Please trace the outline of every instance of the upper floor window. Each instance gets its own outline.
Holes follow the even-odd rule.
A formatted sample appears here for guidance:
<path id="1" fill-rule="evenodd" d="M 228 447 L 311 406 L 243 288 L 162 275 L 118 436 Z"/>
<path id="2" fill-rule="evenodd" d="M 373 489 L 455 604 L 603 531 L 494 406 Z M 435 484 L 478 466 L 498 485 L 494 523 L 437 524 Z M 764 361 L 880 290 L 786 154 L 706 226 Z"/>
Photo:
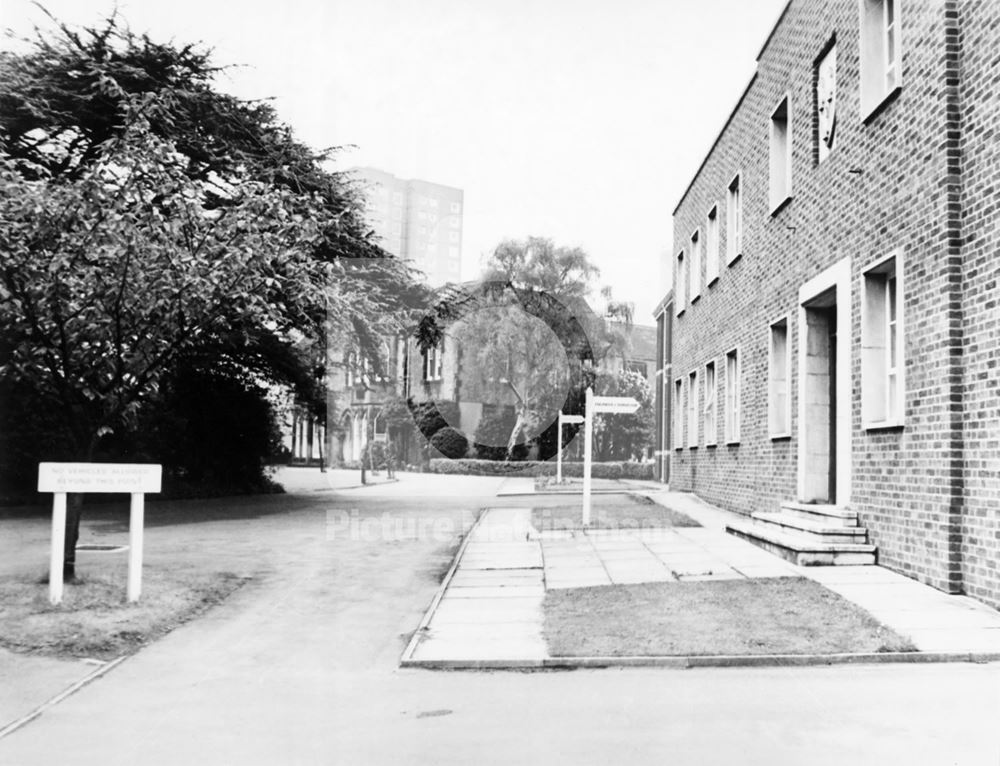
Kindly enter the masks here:
<path id="1" fill-rule="evenodd" d="M 714 205 L 709 211 L 706 224 L 706 241 L 705 245 L 706 271 L 706 285 L 710 286 L 719 278 L 719 231 L 718 206 Z"/>
<path id="2" fill-rule="evenodd" d="M 899 16 L 900 0 L 860 0 L 860 58 L 861 114 L 863 119 L 868 118 L 901 84 L 901 48 Z"/>
<path id="3" fill-rule="evenodd" d="M 781 101 L 771 115 L 770 128 L 770 160 L 769 164 L 770 176 L 770 208 L 773 215 L 791 195 L 792 186 L 791 125 L 790 104 L 787 94 Z"/>
<path id="4" fill-rule="evenodd" d="M 688 269 L 689 285 L 689 300 L 692 304 L 700 297 L 701 281 L 701 261 L 702 245 L 700 233 L 697 229 L 692 236 L 690 246 Z"/>
<path id="5" fill-rule="evenodd" d="M 450 202 L 450 209 L 451 213 L 459 213 L 461 210 L 461 204 L 457 202 Z"/>
<path id="6" fill-rule="evenodd" d="M 741 176 L 737 174 L 730 183 L 727 192 L 727 264 L 731 264 L 743 254 L 743 228 Z"/>
<path id="7" fill-rule="evenodd" d="M 861 331 L 861 354 L 862 418 L 866 427 L 873 428 L 902 425 L 904 413 L 904 359 L 902 297 L 902 255 L 896 254 L 874 264 L 863 273 Z"/>
<path id="8" fill-rule="evenodd" d="M 681 251 L 676 257 L 674 278 L 676 309 L 676 313 L 678 316 L 686 310 L 686 288 L 687 284 L 686 265 L 684 251 Z"/>
<path id="9" fill-rule="evenodd" d="M 836 77 L 837 51 L 836 44 L 832 42 L 816 64 L 815 82 L 817 161 L 822 163 L 834 148 L 836 141 L 837 118 L 836 113 Z"/>

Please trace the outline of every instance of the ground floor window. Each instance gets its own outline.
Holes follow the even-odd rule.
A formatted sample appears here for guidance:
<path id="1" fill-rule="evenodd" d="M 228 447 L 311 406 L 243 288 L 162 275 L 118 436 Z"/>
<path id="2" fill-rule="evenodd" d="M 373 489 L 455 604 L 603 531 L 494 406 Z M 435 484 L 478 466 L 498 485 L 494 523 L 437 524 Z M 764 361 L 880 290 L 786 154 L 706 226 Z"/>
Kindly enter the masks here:
<path id="1" fill-rule="evenodd" d="M 726 442 L 731 444 L 738 443 L 740 439 L 740 431 L 741 367 L 738 349 L 734 349 L 726 354 L 726 370 L 725 435 Z"/>
<path id="2" fill-rule="evenodd" d="M 901 259 L 900 255 L 894 255 L 877 262 L 863 272 L 862 288 L 861 355 L 862 416 L 866 428 L 902 425 L 904 405 L 904 380 Z"/>

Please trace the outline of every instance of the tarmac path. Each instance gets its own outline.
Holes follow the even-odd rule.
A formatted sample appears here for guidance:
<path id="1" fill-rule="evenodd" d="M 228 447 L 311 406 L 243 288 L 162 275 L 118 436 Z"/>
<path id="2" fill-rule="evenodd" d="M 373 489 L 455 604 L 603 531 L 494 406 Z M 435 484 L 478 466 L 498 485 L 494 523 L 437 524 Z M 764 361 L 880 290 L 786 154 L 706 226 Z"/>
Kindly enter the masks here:
<path id="1" fill-rule="evenodd" d="M 225 603 L 142 651 L 0 742 L 0 765 L 109 764 L 524 764 L 1000 764 L 996 721 L 1000 719 L 1000 665 L 957 664 L 672 670 L 666 669 L 581 670 L 570 672 L 442 672 L 398 668 L 399 657 L 434 594 L 461 534 L 481 506 L 518 504 L 513 498 L 496 499 L 497 480 L 459 477 L 404 478 L 396 484 L 336 492 L 303 492 L 285 501 L 288 510 L 241 521 L 214 520 L 190 526 L 194 545 L 256 545 L 261 552 L 258 576 Z"/>

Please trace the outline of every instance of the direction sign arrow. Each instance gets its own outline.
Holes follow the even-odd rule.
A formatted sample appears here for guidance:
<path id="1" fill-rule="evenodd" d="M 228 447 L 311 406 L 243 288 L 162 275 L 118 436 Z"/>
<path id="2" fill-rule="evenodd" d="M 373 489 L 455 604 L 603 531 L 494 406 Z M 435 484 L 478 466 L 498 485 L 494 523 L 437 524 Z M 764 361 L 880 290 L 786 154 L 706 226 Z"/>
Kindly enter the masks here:
<path id="1" fill-rule="evenodd" d="M 584 416 L 580 415 L 572 415 L 562 414 L 561 417 L 563 424 L 580 424 L 584 422 Z"/>
<path id="2" fill-rule="evenodd" d="M 640 404 L 634 397 L 617 397 L 595 396 L 592 399 L 594 412 L 599 412 L 629 414 L 636 412 L 639 408 Z"/>

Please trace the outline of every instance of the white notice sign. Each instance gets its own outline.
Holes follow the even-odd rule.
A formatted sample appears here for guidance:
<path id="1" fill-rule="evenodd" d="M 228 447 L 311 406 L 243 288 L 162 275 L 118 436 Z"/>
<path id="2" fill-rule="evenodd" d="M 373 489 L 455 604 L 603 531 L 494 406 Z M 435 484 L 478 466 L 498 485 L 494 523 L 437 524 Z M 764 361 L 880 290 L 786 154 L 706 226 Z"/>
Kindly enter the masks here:
<path id="1" fill-rule="evenodd" d="M 38 491 L 56 493 L 159 493 L 161 489 L 162 466 L 157 464 L 77 463 L 64 463 L 42 462 L 39 466 Z"/>
<path id="2" fill-rule="evenodd" d="M 581 415 L 568 415 L 564 414 L 562 417 L 562 422 L 565 424 L 582 424 L 584 421 L 584 417 Z"/>
<path id="3" fill-rule="evenodd" d="M 630 414 L 636 412 L 639 408 L 639 403 L 634 397 L 619 397 L 593 396 L 592 400 L 593 404 L 593 408 L 595 412 Z"/>

